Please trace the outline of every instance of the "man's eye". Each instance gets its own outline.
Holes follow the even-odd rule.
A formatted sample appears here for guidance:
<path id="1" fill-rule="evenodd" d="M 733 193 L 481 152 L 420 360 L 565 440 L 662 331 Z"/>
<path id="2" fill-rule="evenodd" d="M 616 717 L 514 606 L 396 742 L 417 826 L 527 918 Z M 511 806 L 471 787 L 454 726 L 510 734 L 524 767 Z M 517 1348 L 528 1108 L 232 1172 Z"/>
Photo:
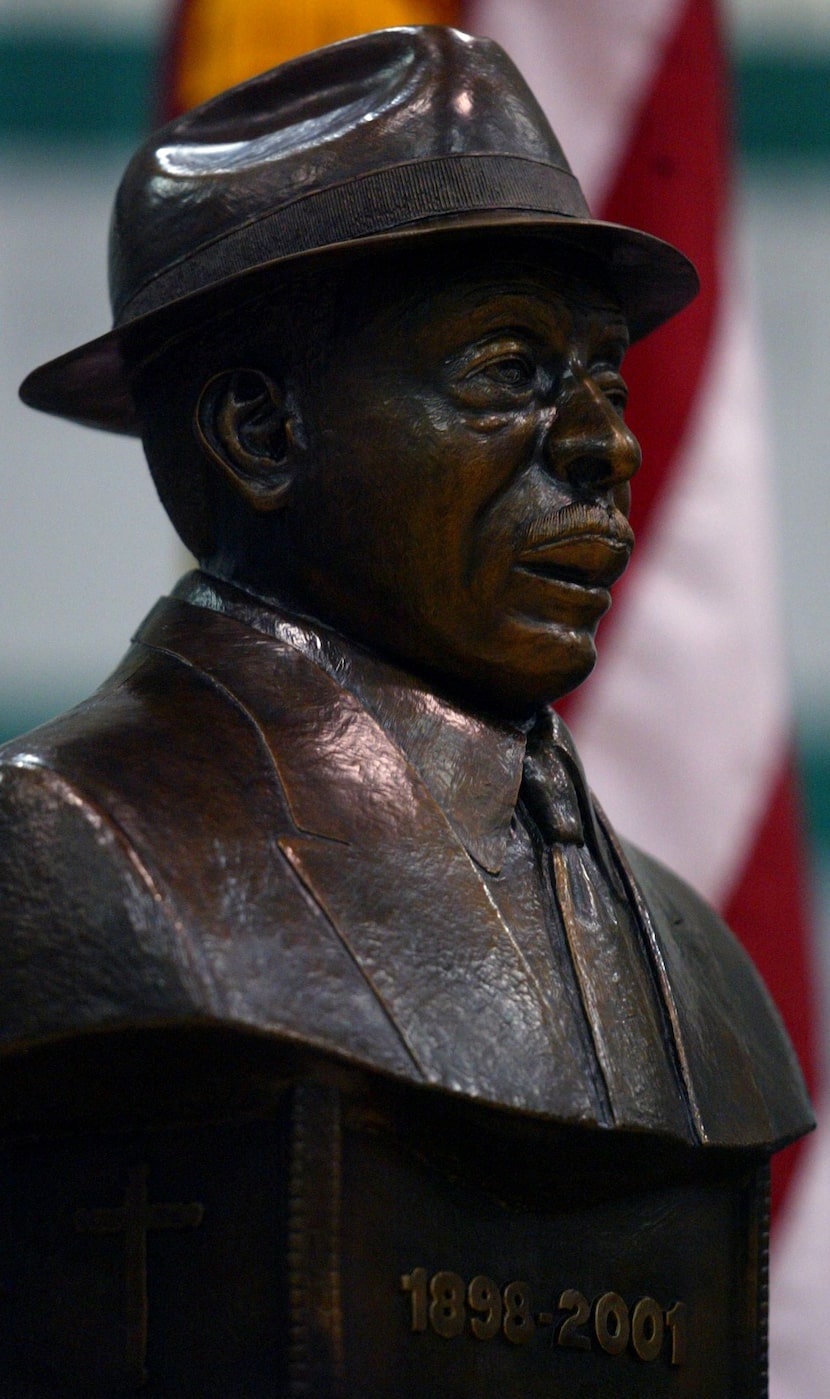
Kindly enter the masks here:
<path id="1" fill-rule="evenodd" d="M 534 371 L 532 364 L 519 356 L 513 356 L 496 360 L 485 366 L 482 372 L 485 377 L 495 383 L 511 388 L 522 388 L 530 385 L 533 381 Z"/>
<path id="2" fill-rule="evenodd" d="M 596 374 L 596 381 L 604 394 L 618 413 L 624 414 L 628 400 L 628 389 L 623 379 L 617 373 Z"/>
<path id="3" fill-rule="evenodd" d="M 539 370 L 538 360 L 534 354 L 510 343 L 493 344 L 477 346 L 453 368 L 451 381 L 460 401 L 473 411 L 511 413 L 528 405 L 535 391 Z"/>

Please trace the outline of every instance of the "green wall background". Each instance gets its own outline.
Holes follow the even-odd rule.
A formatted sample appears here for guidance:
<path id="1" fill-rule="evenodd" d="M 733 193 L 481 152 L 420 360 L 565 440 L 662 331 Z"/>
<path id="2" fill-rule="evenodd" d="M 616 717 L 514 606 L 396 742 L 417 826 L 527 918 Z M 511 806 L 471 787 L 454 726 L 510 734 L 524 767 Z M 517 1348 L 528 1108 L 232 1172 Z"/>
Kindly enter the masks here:
<path id="1" fill-rule="evenodd" d="M 139 35 L 113 35 L 36 29 L 31 32 L 16 27 L 0 31 L 0 140 L 13 140 L 130 142 L 139 135 L 153 115 L 158 52 L 155 43 Z M 746 161 L 830 161 L 830 53 L 776 52 L 766 49 L 738 51 L 733 58 L 736 81 L 736 128 L 740 150 Z"/>

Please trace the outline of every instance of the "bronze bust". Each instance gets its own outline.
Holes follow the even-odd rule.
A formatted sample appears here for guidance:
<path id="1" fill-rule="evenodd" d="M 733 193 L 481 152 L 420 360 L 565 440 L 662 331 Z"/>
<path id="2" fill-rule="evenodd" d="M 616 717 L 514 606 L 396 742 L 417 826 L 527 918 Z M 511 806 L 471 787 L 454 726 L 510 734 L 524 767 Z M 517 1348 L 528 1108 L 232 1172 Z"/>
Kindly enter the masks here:
<path id="1" fill-rule="evenodd" d="M 790 1047 L 754 970 L 715 914 L 669 872 L 619 841 L 589 792 L 574 745 L 551 705 L 592 670 L 596 629 L 634 544 L 626 516 L 640 449 L 625 423 L 624 350 L 692 299 L 696 274 L 682 254 L 646 234 L 593 221 L 561 149 L 521 77 L 493 42 L 426 27 L 373 34 L 295 60 L 207 103 L 155 134 L 134 158 L 118 191 L 110 250 L 114 330 L 32 373 L 21 391 L 32 406 L 142 438 L 161 499 L 201 566 L 153 609 L 116 674 L 79 708 L 4 749 L 0 779 L 5 1162 L 17 1219 L 0 1352 L 16 1399 L 144 1391 L 148 1396 L 581 1395 L 761 1396 L 765 1370 L 765 1177 L 769 1154 L 810 1127 L 810 1110 Z"/>

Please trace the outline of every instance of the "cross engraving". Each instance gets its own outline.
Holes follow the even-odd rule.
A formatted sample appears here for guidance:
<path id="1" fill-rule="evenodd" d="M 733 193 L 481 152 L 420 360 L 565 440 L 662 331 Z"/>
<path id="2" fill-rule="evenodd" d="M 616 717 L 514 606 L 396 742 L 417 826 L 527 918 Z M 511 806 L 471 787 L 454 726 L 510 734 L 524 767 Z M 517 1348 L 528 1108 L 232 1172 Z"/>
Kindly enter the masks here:
<path id="1" fill-rule="evenodd" d="M 147 1187 L 148 1167 L 139 1166 L 129 1170 L 124 1204 L 120 1206 L 77 1210 L 74 1216 L 74 1225 L 77 1232 L 97 1234 L 123 1233 L 125 1238 L 126 1288 L 126 1362 L 130 1387 L 140 1388 L 147 1380 L 146 1364 L 148 1327 L 147 1255 L 147 1235 L 150 1230 L 162 1230 L 196 1228 L 203 1221 L 204 1207 L 198 1203 L 149 1204 Z"/>

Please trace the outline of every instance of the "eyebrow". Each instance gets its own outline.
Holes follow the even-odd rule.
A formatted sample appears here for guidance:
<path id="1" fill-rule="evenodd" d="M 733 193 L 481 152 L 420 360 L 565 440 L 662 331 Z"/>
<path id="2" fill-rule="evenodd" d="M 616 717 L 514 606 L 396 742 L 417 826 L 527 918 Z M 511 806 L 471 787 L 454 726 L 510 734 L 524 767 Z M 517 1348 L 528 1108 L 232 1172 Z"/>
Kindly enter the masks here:
<path id="1" fill-rule="evenodd" d="M 598 337 L 598 348 L 602 350 L 617 350 L 622 357 L 630 347 L 630 335 L 627 323 L 618 310 L 609 308 L 608 313 L 609 319 L 607 323 L 602 329 Z"/>

